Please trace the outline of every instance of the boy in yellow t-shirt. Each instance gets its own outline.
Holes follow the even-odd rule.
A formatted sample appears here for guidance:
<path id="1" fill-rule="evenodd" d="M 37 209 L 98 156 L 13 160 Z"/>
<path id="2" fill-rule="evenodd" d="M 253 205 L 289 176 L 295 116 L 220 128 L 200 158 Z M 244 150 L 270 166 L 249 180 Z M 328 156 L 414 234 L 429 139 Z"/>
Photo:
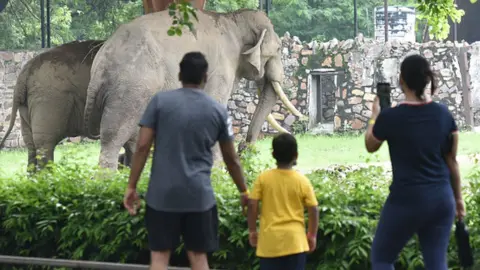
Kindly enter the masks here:
<path id="1" fill-rule="evenodd" d="M 260 259 L 260 270 L 304 270 L 306 263 L 306 252 L 312 252 L 316 247 L 316 233 L 318 229 L 318 204 L 310 181 L 302 174 L 292 169 L 296 162 L 298 156 L 296 139 L 290 134 L 284 133 L 275 137 L 272 142 L 273 150 L 273 156 L 277 162 L 277 168 L 263 172 L 257 179 L 253 186 L 248 209 L 249 240 L 251 245 L 256 248 L 256 254 Z M 259 201 L 261 201 L 260 228 L 257 238 L 257 222 Z M 309 219 L 308 233 L 305 232 L 305 226 L 304 213 L 307 207 Z"/>

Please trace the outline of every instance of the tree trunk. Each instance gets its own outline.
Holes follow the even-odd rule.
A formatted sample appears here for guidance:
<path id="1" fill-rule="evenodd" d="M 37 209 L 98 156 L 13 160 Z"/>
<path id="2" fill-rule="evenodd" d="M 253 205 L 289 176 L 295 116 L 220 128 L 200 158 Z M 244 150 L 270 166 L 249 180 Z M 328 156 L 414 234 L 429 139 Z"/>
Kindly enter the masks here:
<path id="1" fill-rule="evenodd" d="M 173 0 L 143 0 L 143 3 L 145 14 L 156 12 L 168 9 L 168 7 L 172 2 L 176 2 Z M 199 10 L 203 10 L 205 5 L 206 0 L 191 0 L 188 2 L 191 2 L 193 7 Z"/>

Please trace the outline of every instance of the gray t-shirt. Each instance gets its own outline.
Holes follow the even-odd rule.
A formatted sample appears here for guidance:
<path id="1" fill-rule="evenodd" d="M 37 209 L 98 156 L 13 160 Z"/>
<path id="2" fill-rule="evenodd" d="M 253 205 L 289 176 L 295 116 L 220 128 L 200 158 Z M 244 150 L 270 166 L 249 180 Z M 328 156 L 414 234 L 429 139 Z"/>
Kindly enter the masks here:
<path id="1" fill-rule="evenodd" d="M 216 142 L 233 140 L 233 133 L 231 120 L 228 114 L 226 107 L 217 102 L 200 89 L 181 88 L 176 90 L 160 92 L 153 97 L 147 107 L 139 125 L 154 129 L 156 134 L 150 179 L 146 199 L 147 204 L 152 208 L 159 211 L 174 212 L 201 212 L 206 211 L 213 207 L 216 203 L 210 177 L 213 164 L 212 148 Z"/>

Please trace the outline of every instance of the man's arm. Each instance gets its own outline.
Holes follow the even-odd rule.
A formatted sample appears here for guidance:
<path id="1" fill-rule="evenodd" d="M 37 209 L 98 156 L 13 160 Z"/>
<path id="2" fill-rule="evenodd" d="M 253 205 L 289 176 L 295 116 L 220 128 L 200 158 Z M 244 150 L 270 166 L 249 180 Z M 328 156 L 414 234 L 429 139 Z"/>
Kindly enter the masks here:
<path id="1" fill-rule="evenodd" d="M 221 116 L 222 120 L 221 127 L 219 133 L 218 140 L 222 155 L 228 171 L 232 178 L 239 191 L 244 195 L 246 194 L 247 188 L 241 165 L 240 160 L 237 153 L 235 149 L 234 140 L 234 135 L 231 118 L 229 117 L 226 109 L 224 109 Z"/>
<path id="2" fill-rule="evenodd" d="M 227 168 L 237 188 L 241 193 L 247 193 L 247 188 L 241 165 L 240 160 L 236 152 L 233 140 L 227 141 L 220 141 L 219 143 L 223 158 Z"/>
<path id="3" fill-rule="evenodd" d="M 149 127 L 141 126 L 140 130 L 137 143 L 136 150 L 133 157 L 132 166 L 129 177 L 128 188 L 132 189 L 136 189 L 141 174 L 143 170 L 150 152 L 151 147 L 155 136 L 155 130 Z"/>
<path id="4" fill-rule="evenodd" d="M 140 121 L 140 125 L 141 127 L 139 133 L 135 152 L 133 157 L 128 186 L 129 189 L 136 189 L 137 184 L 146 162 L 150 152 L 151 147 L 155 137 L 157 120 L 158 114 L 158 99 L 156 94 L 150 101 Z"/>

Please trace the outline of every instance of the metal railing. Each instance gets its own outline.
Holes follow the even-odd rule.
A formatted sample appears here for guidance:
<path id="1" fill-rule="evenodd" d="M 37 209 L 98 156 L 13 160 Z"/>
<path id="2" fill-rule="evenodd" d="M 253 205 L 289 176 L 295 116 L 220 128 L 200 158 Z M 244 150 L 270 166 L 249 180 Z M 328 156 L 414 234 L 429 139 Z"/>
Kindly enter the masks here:
<path id="1" fill-rule="evenodd" d="M 85 269 L 113 270 L 146 270 L 150 268 L 146 265 L 113 263 L 105 262 L 84 261 L 80 260 L 51 259 L 45 258 L 28 257 L 18 256 L 10 256 L 0 255 L 0 265 L 4 264 L 9 265 L 32 265 L 41 266 L 60 267 L 64 267 L 76 269 L 80 268 Z M 190 268 L 169 267 L 169 270 L 189 270 Z"/>

